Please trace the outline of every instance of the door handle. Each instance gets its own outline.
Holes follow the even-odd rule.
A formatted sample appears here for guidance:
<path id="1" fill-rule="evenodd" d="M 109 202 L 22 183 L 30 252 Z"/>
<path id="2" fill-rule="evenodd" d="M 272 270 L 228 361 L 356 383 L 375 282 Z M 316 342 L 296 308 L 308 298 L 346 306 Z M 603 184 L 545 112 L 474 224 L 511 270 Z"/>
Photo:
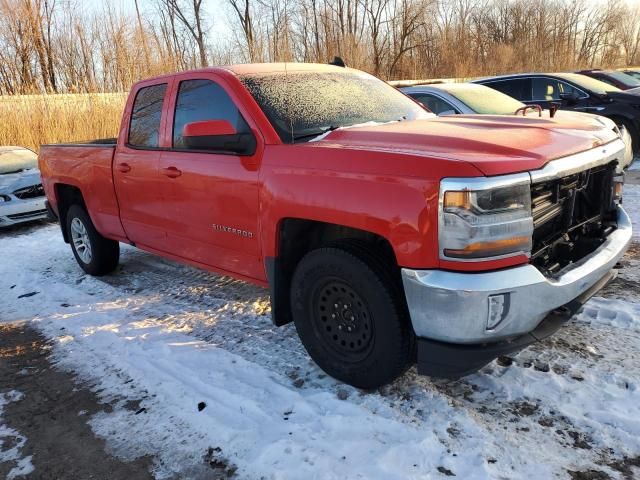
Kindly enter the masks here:
<path id="1" fill-rule="evenodd" d="M 176 167 L 170 166 L 172 167 L 163 168 L 162 171 L 163 174 L 170 178 L 176 178 L 182 175 L 182 171 L 176 168 Z"/>
<path id="2" fill-rule="evenodd" d="M 129 172 L 131 169 L 130 165 L 126 163 L 121 163 L 117 165 L 118 172 L 119 171 L 125 173 Z"/>

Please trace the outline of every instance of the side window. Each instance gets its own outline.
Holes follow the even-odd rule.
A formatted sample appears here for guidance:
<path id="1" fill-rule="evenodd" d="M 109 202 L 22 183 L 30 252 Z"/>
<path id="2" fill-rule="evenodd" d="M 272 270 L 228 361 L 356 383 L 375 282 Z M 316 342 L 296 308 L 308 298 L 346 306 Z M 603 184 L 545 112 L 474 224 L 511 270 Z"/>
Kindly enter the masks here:
<path id="1" fill-rule="evenodd" d="M 585 94 L 567 83 L 556 79 L 550 78 L 542 77 L 533 79 L 533 101 L 555 101 L 561 99 L 561 94 L 571 93 L 575 93 L 582 97 Z"/>
<path id="2" fill-rule="evenodd" d="M 542 78 L 533 78 L 533 101 L 547 101 L 560 100 L 560 94 L 562 93 L 560 89 L 560 82 L 551 78 L 542 77 Z"/>
<path id="3" fill-rule="evenodd" d="M 502 80 L 484 83 L 485 85 L 501 92 L 523 102 L 531 101 L 531 78 L 515 78 L 513 79 Z"/>
<path id="4" fill-rule="evenodd" d="M 167 84 L 160 84 L 142 88 L 137 92 L 133 107 L 130 124 L 128 138 L 128 144 L 135 147 L 148 148 L 157 148 L 159 145 L 159 134 L 162 111 L 162 107 L 167 87 Z"/>
<path id="5" fill-rule="evenodd" d="M 180 84 L 176 105 L 173 130 L 173 147 L 179 149 L 186 148 L 182 134 L 185 125 L 192 122 L 208 120 L 227 120 L 234 126 L 238 133 L 249 133 L 250 129 L 226 91 L 218 84 L 210 80 L 184 80 Z"/>
<path id="6" fill-rule="evenodd" d="M 585 93 L 582 91 L 565 82 L 561 81 L 558 82 L 559 86 L 560 93 L 574 93 L 576 94 L 580 97 L 584 97 Z"/>
<path id="7" fill-rule="evenodd" d="M 444 112 L 451 111 L 458 113 L 454 106 L 443 100 L 437 97 L 428 94 L 422 93 L 416 93 L 414 94 L 410 94 L 411 97 L 425 105 L 430 110 L 437 115 L 439 115 Z"/>

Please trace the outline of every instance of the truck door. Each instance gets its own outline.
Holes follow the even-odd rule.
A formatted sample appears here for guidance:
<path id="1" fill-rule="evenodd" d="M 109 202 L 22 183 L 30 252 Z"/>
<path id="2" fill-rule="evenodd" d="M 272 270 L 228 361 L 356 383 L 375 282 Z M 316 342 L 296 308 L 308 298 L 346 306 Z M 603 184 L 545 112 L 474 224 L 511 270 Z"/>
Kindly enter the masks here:
<path id="1" fill-rule="evenodd" d="M 173 124 L 167 124 L 167 132 L 171 139 L 171 147 L 161 153 L 159 169 L 164 179 L 164 191 L 167 196 L 166 225 L 169 247 L 173 253 L 184 258 L 220 269 L 259 279 L 264 278 L 264 267 L 260 261 L 258 213 L 258 160 L 263 147 L 257 131 L 248 124 L 230 93 L 211 75 L 200 73 L 180 76 L 176 82 L 172 96 Z M 183 133 L 185 125 L 208 120 L 227 120 L 239 133 L 253 134 L 258 144 L 253 155 L 240 155 L 234 152 L 214 150 L 202 145 L 191 149 L 184 140 Z"/>
<path id="2" fill-rule="evenodd" d="M 160 140 L 163 120 L 162 115 L 163 107 L 168 91 L 168 83 L 142 85 L 135 93 L 134 105 L 125 114 L 123 128 L 113 162 L 113 174 L 116 194 L 119 206 L 121 222 L 128 238 L 139 246 L 167 252 L 164 210 L 161 195 L 164 177 L 160 177 L 158 166 L 160 155 Z"/>

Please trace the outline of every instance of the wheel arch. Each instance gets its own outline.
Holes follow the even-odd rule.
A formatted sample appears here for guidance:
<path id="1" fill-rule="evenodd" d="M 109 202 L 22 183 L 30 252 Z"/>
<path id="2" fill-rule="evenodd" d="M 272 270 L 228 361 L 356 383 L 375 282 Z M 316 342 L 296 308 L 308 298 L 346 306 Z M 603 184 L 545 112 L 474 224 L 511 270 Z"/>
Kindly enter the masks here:
<path id="1" fill-rule="evenodd" d="M 398 263 L 392 246 L 388 239 L 374 232 L 338 224 L 292 217 L 280 219 L 276 231 L 276 255 L 265 257 L 265 265 L 271 298 L 272 320 L 277 327 L 292 322 L 290 303 L 291 279 L 298 263 L 306 253 L 321 247 L 332 246 L 343 248 L 367 261 L 378 262 L 378 267 L 397 271 L 397 281 L 400 279 Z"/>
<path id="2" fill-rule="evenodd" d="M 81 205 L 85 210 L 87 209 L 83 194 L 77 186 L 63 183 L 56 183 L 54 187 L 60 226 L 64 240 L 68 244 L 70 241 L 66 227 L 66 219 L 67 213 L 70 207 L 75 204 Z"/>

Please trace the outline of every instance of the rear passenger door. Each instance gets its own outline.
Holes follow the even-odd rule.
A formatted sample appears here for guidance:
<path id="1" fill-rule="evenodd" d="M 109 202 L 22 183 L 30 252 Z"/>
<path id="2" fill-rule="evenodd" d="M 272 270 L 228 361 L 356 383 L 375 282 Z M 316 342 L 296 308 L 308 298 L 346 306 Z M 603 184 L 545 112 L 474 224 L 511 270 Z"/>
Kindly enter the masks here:
<path id="1" fill-rule="evenodd" d="M 125 114 L 125 125 L 118 144 L 113 163 L 113 171 L 114 185 L 119 206 L 121 222 L 128 238 L 139 246 L 162 251 L 167 251 L 166 235 L 164 227 L 165 215 L 161 194 L 164 181 L 159 175 L 158 167 L 161 145 L 161 134 L 164 125 L 163 110 L 168 95 L 169 83 L 141 84 L 132 94 L 134 98 L 133 104 Z"/>
<path id="2" fill-rule="evenodd" d="M 171 110 L 175 114 L 167 126 L 167 133 L 171 138 L 171 146 L 161 155 L 159 168 L 164 178 L 163 192 L 167 197 L 166 228 L 171 251 L 186 259 L 227 271 L 235 272 L 253 278 L 263 278 L 265 269 L 260 261 L 258 213 L 258 161 L 261 156 L 262 142 L 256 129 L 247 122 L 251 118 L 241 112 L 231 89 L 227 89 L 214 74 L 196 73 L 177 77 L 172 94 Z M 228 120 L 239 133 L 250 133 L 256 136 L 257 144 L 256 152 L 252 155 L 244 156 L 228 152 L 197 150 L 190 149 L 182 136 L 185 124 L 206 120 Z"/>

